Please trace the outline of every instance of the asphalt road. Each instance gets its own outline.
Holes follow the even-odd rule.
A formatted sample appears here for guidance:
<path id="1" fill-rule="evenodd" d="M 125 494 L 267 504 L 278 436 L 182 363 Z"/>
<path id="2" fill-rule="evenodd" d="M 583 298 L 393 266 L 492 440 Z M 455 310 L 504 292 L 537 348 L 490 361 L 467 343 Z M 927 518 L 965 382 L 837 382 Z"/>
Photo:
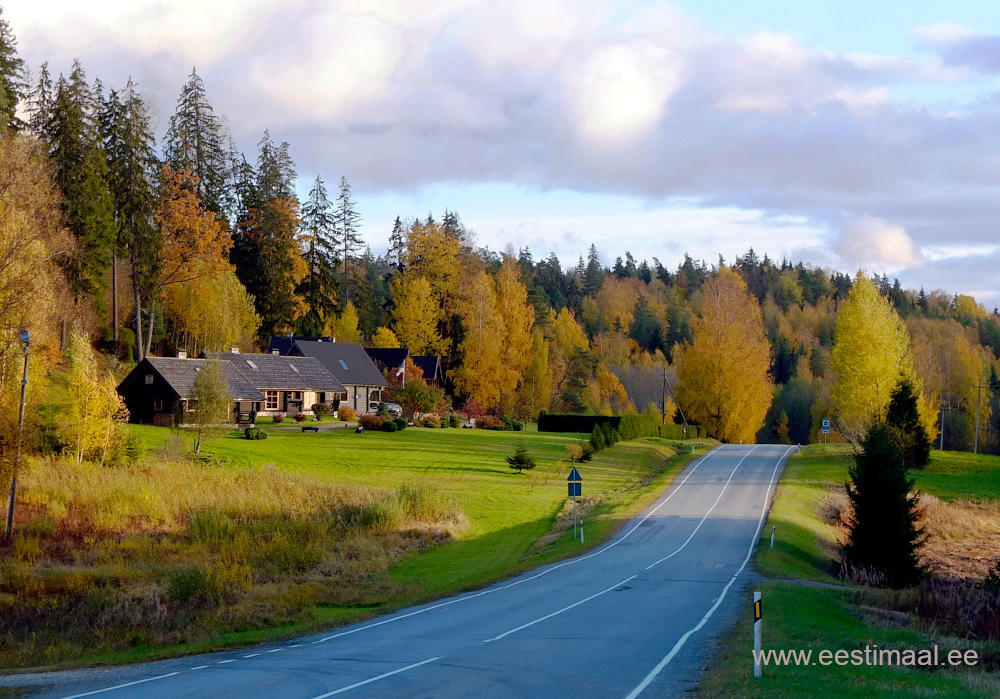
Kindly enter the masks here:
<path id="1" fill-rule="evenodd" d="M 39 696 L 64 697 L 278 697 L 320 699 L 337 695 L 392 697 L 676 697 L 693 686 L 712 649 L 713 638 L 749 606 L 743 589 L 749 558 L 784 461 L 795 447 L 768 445 L 727 445 L 690 464 L 668 491 L 605 545 L 588 554 L 527 573 L 500 584 L 320 635 L 236 652 L 211 654 L 122 668 L 4 679 L 3 684 L 47 684 Z"/>

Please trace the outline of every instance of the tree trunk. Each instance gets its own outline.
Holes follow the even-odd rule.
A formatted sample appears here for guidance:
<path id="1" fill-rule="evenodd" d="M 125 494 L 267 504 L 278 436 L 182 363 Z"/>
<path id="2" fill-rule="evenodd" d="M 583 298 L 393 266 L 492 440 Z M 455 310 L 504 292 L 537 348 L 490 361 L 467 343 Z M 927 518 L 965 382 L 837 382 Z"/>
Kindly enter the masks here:
<path id="1" fill-rule="evenodd" d="M 118 303 L 118 257 L 116 251 L 113 255 L 112 274 L 112 313 L 113 335 L 113 340 L 116 344 L 116 353 L 117 351 L 117 344 L 119 340 L 119 326 Z"/>
<path id="2" fill-rule="evenodd" d="M 141 300 L 136 256 L 133 252 L 132 259 L 132 279 L 135 307 L 135 340 L 137 356 L 137 361 L 141 362 L 144 358 L 142 335 L 141 306 Z"/>
<path id="3" fill-rule="evenodd" d="M 145 349 L 145 356 L 150 356 L 152 336 L 156 309 L 156 304 L 154 300 L 150 300 L 150 318 L 148 322 L 147 337 Z"/>

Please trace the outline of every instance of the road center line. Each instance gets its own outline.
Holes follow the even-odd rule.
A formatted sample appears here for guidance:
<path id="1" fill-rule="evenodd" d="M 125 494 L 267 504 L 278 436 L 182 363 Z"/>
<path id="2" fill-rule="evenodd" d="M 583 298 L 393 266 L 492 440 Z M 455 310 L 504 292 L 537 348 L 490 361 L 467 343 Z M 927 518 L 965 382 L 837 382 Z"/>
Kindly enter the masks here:
<path id="1" fill-rule="evenodd" d="M 746 556 L 742 564 L 725 587 L 716 601 L 695 627 L 687 631 L 676 643 L 669 653 L 657 664 L 637 687 L 628 695 L 625 699 L 636 699 L 676 655 L 687 641 L 689 637 L 701 629 L 721 604 L 729 590 L 748 563 L 756 546 L 768 509 L 771 488 L 779 467 L 791 451 L 798 448 L 794 446 L 788 449 L 778 460 L 773 472 L 766 491 L 761 515 L 754 535 L 752 539 Z"/>
<path id="2" fill-rule="evenodd" d="M 387 624 L 393 623 L 414 616 L 439 609 L 455 604 L 498 592 L 535 580 L 561 568 L 584 561 L 599 555 L 616 546 L 622 542 L 638 529 L 640 525 L 650 517 L 673 497 L 708 457 L 714 455 L 717 450 L 713 450 L 699 458 L 689 472 L 680 483 L 676 485 L 666 498 L 642 518 L 622 536 L 594 552 L 552 566 L 532 576 L 515 581 L 499 587 L 494 587 L 401 615 L 392 617 L 357 628 L 337 633 L 311 642 L 313 644 L 318 644 Z"/>
<path id="3" fill-rule="evenodd" d="M 633 575 L 601 591 L 565 607 L 517 627 L 483 642 L 491 642 L 499 640 L 511 634 L 529 627 L 565 612 L 609 592 L 634 579 L 638 575 Z"/>
<path id="4" fill-rule="evenodd" d="M 66 697 L 63 699 L 77 699 L 81 697 L 85 697 L 94 695 L 140 684 L 171 677 L 179 674 L 179 672 L 172 672 L 164 675 L 144 679 L 105 688 Z"/>
<path id="5" fill-rule="evenodd" d="M 715 501 L 689 536 L 680 547 L 668 555 L 658 560 L 645 568 L 645 570 L 649 570 L 654 567 L 674 556 L 681 551 L 688 545 L 720 501 L 729 485 L 736 472 L 742 464 L 752 453 L 760 445 L 756 445 L 737 463 Z"/>
<path id="6" fill-rule="evenodd" d="M 416 663 L 407 666 L 345 687 L 318 696 L 313 699 L 322 699 L 354 689 L 409 670 L 438 660 L 444 656 L 439 656 Z"/>

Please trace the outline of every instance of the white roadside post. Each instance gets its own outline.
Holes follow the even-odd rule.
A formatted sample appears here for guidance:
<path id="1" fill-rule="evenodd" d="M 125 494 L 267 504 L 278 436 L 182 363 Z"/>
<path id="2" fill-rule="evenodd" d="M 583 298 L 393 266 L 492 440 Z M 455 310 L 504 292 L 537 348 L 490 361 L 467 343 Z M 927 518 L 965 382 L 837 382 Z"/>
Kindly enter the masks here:
<path id="1" fill-rule="evenodd" d="M 754 677 L 759 679 L 762 675 L 762 667 L 760 662 L 762 639 L 762 629 L 761 592 L 753 591 L 754 614 L 753 631 L 754 655 Z"/>
<path id="2" fill-rule="evenodd" d="M 775 525 L 773 525 L 770 540 L 770 548 L 773 548 L 774 544 L 775 534 Z"/>

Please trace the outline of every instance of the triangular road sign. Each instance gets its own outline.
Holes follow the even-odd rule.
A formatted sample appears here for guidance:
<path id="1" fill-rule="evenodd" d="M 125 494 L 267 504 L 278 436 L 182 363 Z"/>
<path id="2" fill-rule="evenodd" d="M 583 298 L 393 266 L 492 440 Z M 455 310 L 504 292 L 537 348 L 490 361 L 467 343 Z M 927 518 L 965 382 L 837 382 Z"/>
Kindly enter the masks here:
<path id="1" fill-rule="evenodd" d="M 566 481 L 575 482 L 582 482 L 582 478 L 579 473 L 576 467 L 574 466 L 571 471 Z"/>

